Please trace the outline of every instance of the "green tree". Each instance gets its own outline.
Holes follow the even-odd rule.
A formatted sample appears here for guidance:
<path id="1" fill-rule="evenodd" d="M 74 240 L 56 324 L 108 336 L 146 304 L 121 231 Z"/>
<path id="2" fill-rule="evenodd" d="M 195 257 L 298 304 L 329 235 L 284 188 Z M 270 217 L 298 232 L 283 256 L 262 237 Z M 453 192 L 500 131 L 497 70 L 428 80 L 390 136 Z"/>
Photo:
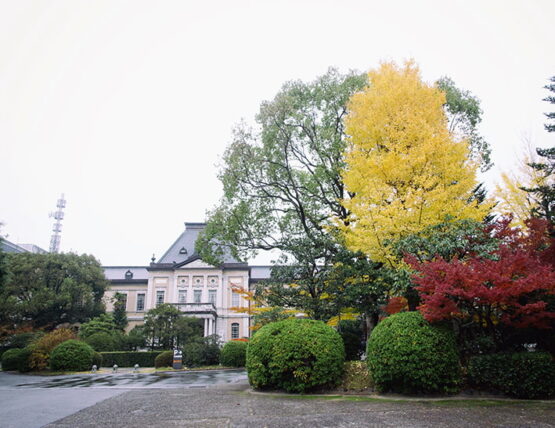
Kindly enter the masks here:
<path id="1" fill-rule="evenodd" d="M 146 337 L 144 329 L 144 325 L 138 325 L 131 329 L 128 335 L 124 336 L 125 346 L 127 350 L 135 351 L 146 346 Z"/>
<path id="2" fill-rule="evenodd" d="M 81 325 L 79 331 L 79 335 L 83 340 L 90 336 L 97 333 L 106 333 L 112 335 L 118 330 L 117 326 L 112 315 L 108 314 L 102 314 Z"/>
<path id="3" fill-rule="evenodd" d="M 146 313 L 144 319 L 144 331 L 148 346 L 152 349 L 173 349 L 175 345 L 175 326 L 177 321 L 180 317 L 181 313 L 176 307 L 169 304 L 161 304 Z"/>
<path id="4" fill-rule="evenodd" d="M 105 311 L 102 299 L 107 283 L 100 263 L 93 256 L 70 254 L 42 254 L 21 253 L 8 255 L 8 266 L 10 277 L 1 291 L 0 299 L 8 310 L 4 315 L 4 323 L 15 328 L 25 322 L 31 324 L 33 328 L 51 329 L 62 323 L 84 322 Z"/>
<path id="5" fill-rule="evenodd" d="M 469 141 L 471 157 L 480 163 L 482 173 L 488 170 L 494 165 L 491 161 L 491 148 L 489 144 L 478 131 L 478 127 L 482 119 L 482 110 L 480 106 L 480 100 L 467 90 L 457 88 L 453 80 L 448 77 L 442 77 L 436 82 L 436 86 L 445 93 L 446 99 L 444 107 L 446 113 L 449 121 L 448 126 L 450 132 L 458 138 L 463 138 Z"/>
<path id="6" fill-rule="evenodd" d="M 118 330 L 124 331 L 128 325 L 128 321 L 126 311 L 126 299 L 125 301 L 126 296 L 120 293 L 116 292 L 114 296 L 114 307 L 113 316 L 114 322 Z"/>
<path id="7" fill-rule="evenodd" d="M 181 316 L 175 323 L 176 346 L 181 347 L 188 343 L 194 342 L 203 337 L 204 332 L 201 320 L 197 318 Z"/>
<path id="8" fill-rule="evenodd" d="M 543 87 L 553 94 L 555 94 L 555 76 L 551 76 L 549 84 Z M 545 123 L 545 129 L 549 132 L 555 132 L 555 123 Z M 555 105 L 555 95 L 549 95 L 543 100 Z M 544 113 L 546 117 L 551 120 L 555 120 L 555 112 Z"/>
<path id="9" fill-rule="evenodd" d="M 532 214 L 536 217 L 545 218 L 553 225 L 555 221 L 555 182 L 554 178 L 555 166 L 555 147 L 545 149 L 537 148 L 536 151 L 539 156 L 545 160 L 528 164 L 533 170 L 538 172 L 541 178 L 540 184 L 534 187 L 526 187 L 522 189 L 531 194 L 535 202 L 536 207 L 532 210 Z M 555 94 L 555 75 L 550 80 L 551 83 L 545 86 L 546 89 Z M 545 123 L 545 129 L 549 132 L 555 132 L 555 123 Z M 549 95 L 543 100 L 555 105 L 555 95 Z M 555 112 L 549 112 L 545 114 L 547 118 L 551 120 L 555 119 Z"/>
<path id="10" fill-rule="evenodd" d="M 338 254 L 345 247 L 335 231 L 336 223 L 347 225 L 350 213 L 340 202 L 353 197 L 347 191 L 341 176 L 345 166 L 344 153 L 348 143 L 344 123 L 349 98 L 369 84 L 366 75 L 352 72 L 344 75 L 332 69 L 312 82 L 293 81 L 285 83 L 273 100 L 262 103 L 256 119 L 257 127 L 253 129 L 241 122 L 234 131 L 232 142 L 224 154 L 219 176 L 224 188 L 224 196 L 217 206 L 209 213 L 207 226 L 197 242 L 197 249 L 204 261 L 217 265 L 229 254 L 244 261 L 262 250 L 279 250 L 281 256 L 273 267 L 271 280 L 258 287 L 259 292 L 281 306 L 288 306 L 300 309 L 316 319 L 325 319 L 338 314 L 338 301 L 333 302 L 321 296 L 327 295 L 326 271 L 332 267 Z M 478 137 L 476 127 L 480 120 L 479 101 L 465 91 L 457 89 L 451 81 L 445 80 L 442 85 L 452 92 L 445 107 L 453 112 L 454 130 L 467 133 L 474 131 L 476 152 L 483 151 L 483 159 L 489 159 L 489 145 Z"/>
<path id="11" fill-rule="evenodd" d="M 202 259 L 217 265 L 227 252 L 240 259 L 245 259 L 261 250 L 279 250 L 283 255 L 277 263 L 288 268 L 274 269 L 272 282 L 280 287 L 284 284 L 296 282 L 297 303 L 314 317 L 320 319 L 325 318 L 328 311 L 319 296 L 326 290 L 320 278 L 321 268 L 329 266 L 338 245 L 330 231 L 336 219 L 347 219 L 348 213 L 339 201 L 348 196 L 340 176 L 343 165 L 343 152 L 346 146 L 343 118 L 346 113 L 346 103 L 350 96 L 366 84 L 365 76 L 354 73 L 343 75 L 331 68 L 326 74 L 309 83 L 295 81 L 286 83 L 272 101 L 264 102 L 256 119 L 259 127 L 256 131 L 241 123 L 235 130 L 232 143 L 225 152 L 219 177 L 224 187 L 224 195 L 218 206 L 210 213 L 207 227 L 196 243 Z"/>
<path id="12" fill-rule="evenodd" d="M 183 317 L 181 312 L 175 306 L 168 304 L 162 304 L 146 312 L 143 330 L 147 345 L 152 349 L 171 349 L 182 346 L 188 343 L 193 342 L 203 336 L 203 330 L 199 319 L 190 317 Z"/>

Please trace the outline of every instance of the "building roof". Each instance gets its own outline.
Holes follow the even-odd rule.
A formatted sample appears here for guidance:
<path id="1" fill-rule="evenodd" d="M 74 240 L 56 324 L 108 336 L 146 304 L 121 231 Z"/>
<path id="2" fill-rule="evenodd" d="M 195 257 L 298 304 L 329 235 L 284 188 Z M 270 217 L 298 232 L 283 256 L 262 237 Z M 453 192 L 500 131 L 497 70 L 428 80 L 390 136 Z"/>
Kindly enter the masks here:
<path id="1" fill-rule="evenodd" d="M 41 254 L 46 254 L 47 251 L 33 244 L 16 244 L 9 241 L 5 239 L 0 239 L 0 249 L 7 253 L 28 253 L 26 252 Z"/>
<path id="2" fill-rule="evenodd" d="M 148 281 L 148 272 L 146 266 L 103 266 L 105 276 L 109 281 L 131 280 L 135 281 L 139 280 L 144 281 Z M 125 275 L 129 271 L 133 275 L 130 277 Z"/>
<path id="3" fill-rule="evenodd" d="M 271 265 L 253 265 L 255 266 L 250 266 L 250 276 L 251 280 L 260 280 L 269 279 L 271 275 L 271 271 L 272 267 Z"/>
<path id="4" fill-rule="evenodd" d="M 166 264 L 180 264 L 186 261 L 192 261 L 193 258 L 198 257 L 195 248 L 195 244 L 200 232 L 205 228 L 206 223 L 194 223 L 186 222 L 184 231 L 156 263 L 161 265 Z M 223 265 L 231 263 L 241 263 L 230 255 L 224 255 Z"/>

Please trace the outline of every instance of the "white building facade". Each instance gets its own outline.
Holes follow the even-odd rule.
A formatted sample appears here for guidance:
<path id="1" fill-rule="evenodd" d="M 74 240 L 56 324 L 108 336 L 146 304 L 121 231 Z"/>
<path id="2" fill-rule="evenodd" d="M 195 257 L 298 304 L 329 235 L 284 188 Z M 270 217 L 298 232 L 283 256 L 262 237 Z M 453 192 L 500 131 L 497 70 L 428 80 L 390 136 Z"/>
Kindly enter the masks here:
<path id="1" fill-rule="evenodd" d="M 270 270 L 269 266 L 252 266 L 239 262 L 231 257 L 226 257 L 220 266 L 212 266 L 202 261 L 195 251 L 195 243 L 199 233 L 205 227 L 205 223 L 185 223 L 185 230 L 158 261 L 152 261 L 149 266 L 104 266 L 106 278 L 110 281 L 110 289 L 106 294 L 107 311 L 113 310 L 112 299 L 116 292 L 125 296 L 129 329 L 144 322 L 144 313 L 162 303 L 174 304 L 184 315 L 201 319 L 205 336 L 217 334 L 223 342 L 235 339 L 250 337 L 250 318 L 248 314 L 231 308 L 239 308 L 246 311 L 250 302 L 233 289 L 250 290 L 252 284 L 269 277 Z"/>

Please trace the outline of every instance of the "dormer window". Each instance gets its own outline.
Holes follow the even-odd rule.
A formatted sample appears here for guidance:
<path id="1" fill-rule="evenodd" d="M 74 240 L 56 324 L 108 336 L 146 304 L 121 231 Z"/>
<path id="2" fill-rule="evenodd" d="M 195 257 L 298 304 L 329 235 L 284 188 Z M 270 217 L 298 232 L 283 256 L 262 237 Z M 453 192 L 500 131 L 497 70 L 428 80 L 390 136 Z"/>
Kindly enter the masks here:
<path id="1" fill-rule="evenodd" d="M 185 247 L 182 247 L 179 252 L 180 253 L 178 254 L 187 255 L 187 251 Z"/>
<path id="2" fill-rule="evenodd" d="M 132 279 L 133 278 L 133 274 L 130 270 L 127 270 L 126 274 L 125 272 L 125 279 L 128 280 Z"/>

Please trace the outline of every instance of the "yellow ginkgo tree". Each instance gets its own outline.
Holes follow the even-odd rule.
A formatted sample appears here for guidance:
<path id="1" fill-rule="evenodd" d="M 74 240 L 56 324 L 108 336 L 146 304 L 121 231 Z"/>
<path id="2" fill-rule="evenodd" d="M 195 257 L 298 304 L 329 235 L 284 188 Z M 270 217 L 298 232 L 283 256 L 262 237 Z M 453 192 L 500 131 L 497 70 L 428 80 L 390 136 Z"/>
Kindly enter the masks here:
<path id="1" fill-rule="evenodd" d="M 494 210 L 504 215 L 511 214 L 513 219 L 512 225 L 526 228 L 526 220 L 530 218 L 533 210 L 538 206 L 538 202 L 534 197 L 533 193 L 522 190 L 525 188 L 533 188 L 552 184 L 550 177 L 546 177 L 543 172 L 531 167 L 530 163 L 539 162 L 538 157 L 529 140 L 525 140 L 526 144 L 524 150 L 518 158 L 516 168 L 509 172 L 501 172 L 501 183 L 496 183 L 494 195 L 498 201 L 498 203 Z"/>
<path id="2" fill-rule="evenodd" d="M 418 67 L 410 60 L 402 66 L 384 62 L 378 69 L 369 72 L 367 88 L 353 95 L 348 105 L 349 112 L 346 121 L 346 131 L 350 138 L 346 156 L 346 167 L 343 176 L 350 197 L 342 202 L 351 213 L 350 224 L 343 227 L 347 245 L 353 250 L 359 250 L 369 255 L 372 260 L 396 264 L 388 248 L 388 243 L 448 219 L 472 219 L 481 221 L 491 208 L 491 203 L 479 204 L 473 197 L 473 189 L 477 186 L 476 171 L 478 165 L 470 159 L 468 142 L 454 139 L 449 132 L 444 108 L 445 96 L 439 89 L 422 81 Z"/>

